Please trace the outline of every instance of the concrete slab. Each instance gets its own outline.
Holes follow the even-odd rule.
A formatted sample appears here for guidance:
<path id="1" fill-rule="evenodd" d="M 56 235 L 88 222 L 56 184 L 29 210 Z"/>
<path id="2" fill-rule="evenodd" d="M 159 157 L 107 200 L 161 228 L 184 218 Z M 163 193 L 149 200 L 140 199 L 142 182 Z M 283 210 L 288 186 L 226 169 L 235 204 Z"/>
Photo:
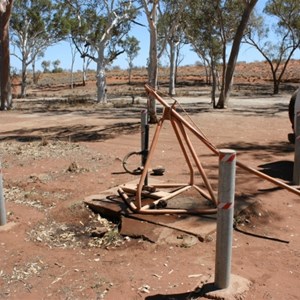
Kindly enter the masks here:
<path id="1" fill-rule="evenodd" d="M 101 216 L 121 221 L 121 234 L 133 237 L 140 237 L 153 242 L 164 241 L 170 243 L 178 242 L 176 235 L 184 234 L 192 236 L 203 242 L 212 240 L 211 235 L 215 233 L 217 216 L 213 215 L 206 216 L 202 215 L 197 215 L 161 214 L 147 214 L 133 213 L 118 194 L 118 186 L 107 190 L 96 195 L 92 195 L 84 199 L 84 202 L 95 212 L 100 214 Z M 167 201 L 167 208 L 199 209 L 208 208 L 210 204 L 206 199 L 202 198 L 196 190 L 196 194 L 189 190 Z M 143 199 L 143 205 L 150 201 L 154 201 L 158 195 L 165 195 L 166 192 L 157 190 L 151 194 L 145 191 L 145 200 Z M 121 186 L 122 188 L 126 185 L 126 189 L 134 189 L 138 181 L 136 180 Z M 234 204 L 236 210 L 245 209 L 245 204 L 242 200 Z M 167 229 L 170 236 L 171 230 L 176 231 L 175 237 L 168 238 L 163 236 Z M 148 184 L 161 184 L 162 182 L 155 179 Z M 246 206 L 251 202 L 247 201 Z"/>
<path id="2" fill-rule="evenodd" d="M 219 289 L 219 290 L 215 288 L 213 283 L 209 283 L 204 285 L 201 287 L 200 286 L 201 294 L 210 299 L 231 300 L 241 299 L 245 299 L 245 297 L 250 288 L 252 282 L 247 279 L 237 275 L 231 274 L 230 279 L 230 284 L 228 288 L 224 289 Z"/>
<path id="3" fill-rule="evenodd" d="M 104 191 L 99 194 L 90 196 L 84 199 L 84 202 L 95 212 L 105 217 L 121 220 L 121 234 L 133 237 L 140 237 L 153 242 L 164 241 L 174 244 L 175 243 L 179 244 L 186 243 L 190 245 L 193 242 L 187 242 L 188 240 L 193 241 L 193 237 L 187 238 L 186 235 L 190 235 L 195 237 L 201 241 L 209 240 L 208 236 L 216 231 L 216 215 L 210 216 L 180 215 L 176 214 L 172 215 L 149 215 L 134 213 L 130 210 L 123 200 L 118 194 L 118 186 L 117 187 Z M 192 197 L 182 196 L 178 199 L 169 200 L 170 207 L 185 208 L 192 208 L 203 207 L 201 199 L 199 201 L 200 194 L 196 200 Z M 171 238 L 170 231 L 176 231 L 175 236 Z M 161 192 L 157 190 L 154 194 L 154 199 Z M 168 238 L 163 236 L 168 228 Z M 136 181 L 126 185 L 136 185 Z M 182 240 L 176 237 L 182 235 Z M 162 183 L 156 180 L 155 183 Z"/>
<path id="4" fill-rule="evenodd" d="M 155 243 L 159 240 L 159 232 L 155 229 L 157 229 L 157 225 L 153 224 L 143 221 L 130 218 L 126 217 L 122 217 L 121 219 L 121 223 L 120 234 L 124 236 L 129 236 L 135 238 L 141 238 L 149 241 Z"/>

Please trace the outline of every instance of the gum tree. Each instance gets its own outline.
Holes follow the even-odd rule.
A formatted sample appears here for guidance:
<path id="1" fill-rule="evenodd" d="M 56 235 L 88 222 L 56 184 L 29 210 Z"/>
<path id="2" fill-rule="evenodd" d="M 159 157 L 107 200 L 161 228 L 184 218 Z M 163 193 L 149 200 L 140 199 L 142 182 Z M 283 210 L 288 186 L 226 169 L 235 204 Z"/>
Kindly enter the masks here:
<path id="1" fill-rule="evenodd" d="M 158 63 L 159 59 L 158 48 L 157 23 L 158 19 L 158 10 L 159 0 L 148 1 L 146 0 L 141 0 L 142 5 L 148 22 L 149 33 L 150 37 L 149 51 L 148 68 L 148 83 L 152 88 L 157 89 L 158 77 Z M 157 123 L 156 106 L 156 102 L 154 97 L 150 96 L 148 103 L 149 121 L 151 123 Z"/>
<path id="2" fill-rule="evenodd" d="M 236 64 L 237 60 L 242 39 L 250 17 L 253 10 L 258 0 L 245 0 L 241 2 L 242 12 L 238 21 L 239 22 L 233 38 L 232 45 L 229 57 L 225 71 L 223 77 L 223 81 L 220 95 L 217 106 L 219 108 L 225 108 L 227 107 L 232 85 L 233 78 Z"/>
<path id="3" fill-rule="evenodd" d="M 185 1 L 171 0 L 163 0 L 160 6 L 160 14 L 158 22 L 158 36 L 160 48 L 167 51 L 170 63 L 169 78 L 169 95 L 173 97 L 176 93 L 175 88 L 176 76 L 177 64 L 179 60 L 179 50 L 184 41 L 183 28 L 184 24 L 183 19 L 183 12 L 185 5 Z"/>
<path id="4" fill-rule="evenodd" d="M 141 3 L 148 22 L 149 33 L 150 39 L 149 48 L 148 71 L 148 84 L 157 90 L 158 76 L 158 66 L 159 60 L 164 52 L 168 41 L 173 35 L 175 44 L 176 44 L 174 35 L 176 31 L 179 18 L 172 19 L 172 23 L 168 24 L 162 20 L 171 11 L 168 11 L 171 7 L 176 8 L 177 12 L 181 11 L 182 7 L 182 1 L 171 1 L 173 0 L 163 1 L 156 0 L 150 1 L 144 0 L 140 0 Z M 151 95 L 148 103 L 149 121 L 151 123 L 157 123 L 156 106 L 156 101 Z M 163 25 L 159 31 L 158 28 L 159 19 L 161 19 Z"/>
<path id="5" fill-rule="evenodd" d="M 130 85 L 131 83 L 133 65 L 133 61 L 137 56 L 140 50 L 139 41 L 133 36 L 128 36 L 122 44 L 122 46 L 124 49 L 127 57 L 128 67 L 128 79 Z"/>
<path id="6" fill-rule="evenodd" d="M 214 108 L 216 105 L 216 95 L 218 71 L 217 69 L 220 64 L 221 66 L 222 55 L 224 58 L 226 47 L 227 39 L 225 35 L 224 30 L 220 30 L 220 21 L 219 23 L 220 11 L 217 15 L 216 11 L 218 7 L 212 5 L 213 3 L 205 1 L 190 1 L 185 11 L 185 34 L 195 52 L 209 68 L 212 79 L 212 87 L 211 94 L 213 106 Z"/>
<path id="7" fill-rule="evenodd" d="M 11 86 L 10 75 L 10 61 L 9 40 L 10 42 L 9 35 L 9 24 L 14 0 L 6 1 L 8 0 L 0 0 L 0 70 L 1 78 L 0 76 L 1 90 L 1 102 L 0 109 L 3 110 L 11 108 L 12 104 Z"/>
<path id="8" fill-rule="evenodd" d="M 187 21 L 187 32 L 188 38 L 196 52 L 201 55 L 204 60 L 209 63 L 213 77 L 212 101 L 214 104 L 215 90 L 215 84 L 216 68 L 219 63 L 222 67 L 221 86 L 221 90 L 218 102 L 215 106 L 219 108 L 223 108 L 227 107 L 229 97 L 231 89 L 234 72 L 242 38 L 250 16 L 258 0 L 231 0 L 195 1 L 189 0 L 186 11 L 188 12 L 185 18 Z M 228 60 L 227 50 L 230 45 L 230 51 Z"/>
<path id="9" fill-rule="evenodd" d="M 97 66 L 97 73 L 96 77 L 97 83 L 97 102 L 102 103 L 107 103 L 107 98 L 106 69 L 120 54 L 124 53 L 124 49 L 121 47 L 122 41 L 128 33 L 130 29 L 131 21 L 135 19 L 137 12 L 131 1 L 124 0 L 118 1 L 113 0 L 99 1 L 94 0 L 89 2 L 79 0 L 75 1 L 66 1 L 66 19 L 69 20 L 69 31 L 75 44 L 77 45 L 77 49 L 80 53 L 82 58 L 88 58 L 94 61 Z M 84 44 L 83 48 L 79 47 L 78 44 Z"/>
<path id="10" fill-rule="evenodd" d="M 257 18 L 253 19 L 244 38 L 244 42 L 251 45 L 260 52 L 265 59 L 269 66 L 273 77 L 273 93 L 278 95 L 280 85 L 288 64 L 294 53 L 300 47 L 300 2 L 297 0 L 269 0 L 264 10 L 265 14 L 272 16 L 275 21 L 271 26 L 265 23 L 263 16 L 258 16 Z M 276 35 L 276 43 L 268 38 L 271 32 Z"/>
<path id="11" fill-rule="evenodd" d="M 45 0 L 32 1 L 24 0 L 15 0 L 13 13 L 11 19 L 11 25 L 12 35 L 11 42 L 20 52 L 12 54 L 17 57 L 21 62 L 22 66 L 22 70 L 21 97 L 26 97 L 27 79 L 27 70 L 29 65 L 35 62 L 36 58 L 50 46 L 64 38 L 63 24 L 61 22 L 61 18 L 60 11 L 57 9 L 55 1 Z"/>

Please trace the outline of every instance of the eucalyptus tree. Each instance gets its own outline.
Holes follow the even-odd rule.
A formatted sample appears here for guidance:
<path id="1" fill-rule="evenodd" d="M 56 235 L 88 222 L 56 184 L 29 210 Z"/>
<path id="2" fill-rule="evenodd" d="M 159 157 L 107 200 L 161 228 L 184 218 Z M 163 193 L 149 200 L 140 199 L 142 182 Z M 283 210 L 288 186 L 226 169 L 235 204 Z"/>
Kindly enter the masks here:
<path id="1" fill-rule="evenodd" d="M 12 37 L 11 42 L 19 51 L 19 53 L 12 53 L 21 61 L 22 67 L 21 97 L 26 97 L 27 79 L 27 70 L 29 65 L 36 60 L 37 56 L 44 52 L 49 47 L 64 38 L 65 34 L 60 11 L 57 7 L 55 1 L 47 0 L 37 0 L 33 1 L 25 0 L 15 0 L 14 8 L 11 19 L 11 27 Z"/>
<path id="2" fill-rule="evenodd" d="M 158 17 L 158 10 L 159 0 L 147 1 L 149 0 L 141 0 L 141 1 L 148 23 L 150 39 L 149 47 L 148 70 L 148 81 L 149 85 L 156 89 L 157 89 L 158 77 L 158 64 L 159 60 L 158 47 L 157 25 Z M 151 95 L 148 102 L 149 122 L 152 123 L 157 123 L 156 106 L 156 101 Z"/>
<path id="3" fill-rule="evenodd" d="M 230 53 L 226 68 L 223 74 L 223 79 L 221 91 L 219 99 L 217 106 L 219 108 L 226 108 L 228 104 L 234 73 L 237 60 L 242 39 L 244 35 L 249 19 L 258 0 L 245 0 L 243 1 L 238 1 L 238 4 L 235 3 L 234 6 L 238 5 L 242 10 L 240 15 L 238 15 L 237 22 L 238 20 L 238 25 L 236 29 L 232 40 L 232 44 Z"/>
<path id="4" fill-rule="evenodd" d="M 179 51 L 180 47 L 184 42 L 183 28 L 184 24 L 183 19 L 183 12 L 185 5 L 185 1 L 171 0 L 163 0 L 159 8 L 160 13 L 158 21 L 158 39 L 160 43 L 160 48 L 167 51 L 169 58 L 170 62 L 169 81 L 169 95 L 173 96 L 176 94 L 175 89 L 175 85 L 177 64 L 179 60 Z"/>
<path id="5" fill-rule="evenodd" d="M 198 1 L 188 0 L 186 21 L 187 19 L 187 35 L 189 40 L 197 54 L 201 56 L 203 60 L 209 63 L 213 77 L 212 98 L 215 107 L 222 108 L 226 108 L 230 92 L 234 71 L 239 51 L 241 40 L 246 26 L 251 13 L 258 0 L 228 0 Z M 215 100 L 216 82 L 215 78 L 218 64 L 222 65 L 221 90 L 218 103 L 215 105 Z M 228 62 L 227 60 L 227 46 L 231 46 Z"/>
<path id="6" fill-rule="evenodd" d="M 134 66 L 133 62 L 134 60 L 137 56 L 141 48 L 140 48 L 139 44 L 139 40 L 138 40 L 133 36 L 129 36 L 122 42 L 122 46 L 124 49 L 127 57 L 128 67 L 128 78 L 129 84 L 131 84 L 132 72 L 133 66 Z"/>
<path id="7" fill-rule="evenodd" d="M 77 53 L 79 53 L 81 57 L 82 61 L 82 85 L 85 86 L 87 78 L 87 71 L 88 67 L 92 60 L 90 57 L 94 57 L 95 50 L 89 50 L 90 52 L 88 56 L 84 54 L 86 54 L 86 48 L 88 44 L 85 37 L 88 30 L 87 23 L 82 22 L 80 12 L 80 4 L 75 1 L 59 1 L 60 10 L 64 12 L 62 18 L 65 25 L 67 29 L 67 34 L 66 41 L 69 43 L 71 52 L 70 87 L 73 88 L 74 82 L 74 66 L 76 58 Z"/>
<path id="8" fill-rule="evenodd" d="M 216 1 L 211 2 L 205 1 L 189 1 L 184 13 L 185 27 L 185 34 L 196 54 L 200 57 L 204 64 L 209 66 L 212 79 L 212 87 L 211 94 L 213 106 L 216 107 L 216 96 L 218 67 L 221 63 L 222 57 L 226 56 L 226 41 L 224 31 L 220 29 L 220 21 L 218 17 L 220 13 L 216 14 L 216 5 Z"/>
<path id="9" fill-rule="evenodd" d="M 43 68 L 43 72 L 45 73 L 49 73 L 50 72 L 50 68 L 49 70 L 51 63 L 51 61 L 47 61 L 45 60 L 41 62 L 41 67 Z"/>
<path id="10" fill-rule="evenodd" d="M 144 0 L 140 0 L 147 18 L 150 38 L 149 52 L 148 67 L 148 83 L 155 89 L 157 89 L 158 77 L 158 66 L 159 60 L 164 52 L 167 44 L 173 37 L 173 42 L 175 46 L 177 42 L 176 33 L 178 29 L 179 16 L 183 6 L 184 1 L 176 1 L 168 0 L 164 1 L 154 0 L 150 1 Z M 157 123 L 156 106 L 156 102 L 154 98 L 150 96 L 148 104 L 149 118 L 149 123 Z M 171 23 L 167 25 L 163 19 L 170 13 L 169 9 L 172 8 L 174 13 L 176 12 L 177 17 L 173 19 Z M 161 30 L 158 30 L 158 25 L 159 19 L 162 19 L 161 23 L 166 26 L 161 26 Z M 171 19 L 170 14 L 169 16 L 169 22 Z"/>
<path id="11" fill-rule="evenodd" d="M 75 45 L 84 44 L 84 48 L 77 47 L 82 57 L 87 57 L 94 61 L 97 66 L 97 102 L 107 103 L 106 67 L 110 64 L 121 54 L 126 50 L 121 48 L 122 41 L 129 31 L 131 26 L 131 21 L 135 19 L 137 12 L 132 1 L 124 0 L 87 1 L 78 0 L 74 1 L 65 1 L 68 5 L 67 12 L 68 16 L 72 21 L 70 24 L 70 32 Z"/>
<path id="12" fill-rule="evenodd" d="M 1 94 L 1 101 L 0 110 L 3 110 L 11 108 L 12 104 L 11 84 L 10 77 L 10 55 L 9 44 L 10 40 L 9 35 L 9 24 L 14 0 L 7 1 L 9 0 L 0 0 L 0 75 L 0 82 L 1 86 L 0 90 Z"/>
<path id="13" fill-rule="evenodd" d="M 253 46 L 262 54 L 269 66 L 272 74 L 273 82 L 273 93 L 278 94 L 281 81 L 287 68 L 288 64 L 294 53 L 300 47 L 300 4 L 299 0 L 269 0 L 266 4 L 264 11 L 264 13 L 271 17 L 276 22 L 270 25 L 265 23 L 265 17 L 262 15 L 256 17 L 251 23 L 244 38 L 244 42 Z M 272 39 L 270 39 L 270 35 L 272 35 Z"/>

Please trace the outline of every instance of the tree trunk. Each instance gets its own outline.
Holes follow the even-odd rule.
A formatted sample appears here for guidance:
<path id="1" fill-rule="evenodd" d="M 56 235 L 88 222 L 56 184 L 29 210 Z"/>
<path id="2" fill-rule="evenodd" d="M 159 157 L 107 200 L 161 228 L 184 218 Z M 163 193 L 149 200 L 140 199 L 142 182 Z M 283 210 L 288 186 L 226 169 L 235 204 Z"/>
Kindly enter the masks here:
<path id="1" fill-rule="evenodd" d="M 276 80 L 274 80 L 273 89 L 273 93 L 274 95 L 278 95 L 279 93 L 279 91 L 280 81 Z"/>
<path id="2" fill-rule="evenodd" d="M 170 47 L 170 66 L 169 83 L 169 95 L 171 96 L 175 96 L 176 92 L 175 91 L 175 83 L 176 65 L 176 44 L 172 41 L 169 43 Z"/>
<path id="3" fill-rule="evenodd" d="M 82 73 L 82 85 L 85 86 L 86 86 L 87 74 L 86 75 L 87 71 L 85 58 L 83 58 Z"/>
<path id="4" fill-rule="evenodd" d="M 217 107 L 216 106 L 216 95 L 217 83 L 216 68 L 214 60 L 212 58 L 211 67 L 212 84 L 211 96 L 213 108 Z"/>
<path id="5" fill-rule="evenodd" d="M 22 66 L 22 73 L 21 90 L 21 97 L 24 98 L 26 97 L 27 78 L 27 68 L 26 63 L 24 58 L 23 57 Z"/>
<path id="6" fill-rule="evenodd" d="M 132 82 L 132 75 L 133 63 L 131 62 L 129 63 L 128 76 L 128 82 L 130 86 Z"/>
<path id="7" fill-rule="evenodd" d="M 217 106 L 219 108 L 226 108 L 228 104 L 228 100 L 230 93 L 232 84 L 232 80 L 234 73 L 235 68 L 237 59 L 239 52 L 240 44 L 246 27 L 251 13 L 258 0 L 250 0 L 246 5 L 240 22 L 235 35 L 232 46 L 229 59 L 227 65 L 225 76 L 224 85 L 222 88 Z"/>
<path id="8" fill-rule="evenodd" d="M 11 108 L 12 104 L 11 84 L 10 75 L 10 62 L 9 39 L 9 22 L 12 8 L 13 4 L 13 0 L 11 0 L 6 7 L 6 11 L 0 14 L 0 71 L 1 77 L 0 81 L 1 87 L 1 102 L 0 109 L 3 110 Z"/>
<path id="9" fill-rule="evenodd" d="M 72 40 L 69 40 L 69 42 L 71 53 L 71 65 L 70 76 L 71 74 L 70 79 L 70 88 L 73 89 L 74 87 L 74 67 L 76 56 L 76 47 L 73 46 L 73 44 Z"/>
<path id="10" fill-rule="evenodd" d="M 35 64 L 35 60 L 33 60 L 32 65 L 32 69 L 33 83 L 36 84 L 37 84 L 37 78 Z"/>
<path id="11" fill-rule="evenodd" d="M 151 12 L 151 15 L 147 14 L 148 21 L 150 29 L 150 41 L 149 54 L 148 77 L 149 84 L 153 89 L 157 90 L 158 74 L 158 61 L 157 38 L 157 27 L 156 29 L 157 10 L 158 0 L 153 3 L 153 8 Z M 158 122 L 156 111 L 156 101 L 154 97 L 150 95 L 148 103 L 149 123 L 154 124 Z"/>
<path id="12" fill-rule="evenodd" d="M 104 48 L 103 51 L 98 51 L 97 70 L 97 76 L 96 74 L 97 80 L 97 102 L 100 103 L 106 103 L 107 101 L 107 97 L 106 93 L 107 91 L 106 80 L 106 76 L 105 65 L 106 67 L 104 56 Z"/>

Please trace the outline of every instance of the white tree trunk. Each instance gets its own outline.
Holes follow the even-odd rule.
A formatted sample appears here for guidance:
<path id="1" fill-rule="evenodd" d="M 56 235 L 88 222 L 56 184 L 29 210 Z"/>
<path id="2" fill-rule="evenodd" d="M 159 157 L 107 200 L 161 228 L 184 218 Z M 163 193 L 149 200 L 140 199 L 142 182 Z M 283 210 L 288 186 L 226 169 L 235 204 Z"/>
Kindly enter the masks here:
<path id="1" fill-rule="evenodd" d="M 172 41 L 169 43 L 170 47 L 170 66 L 169 83 L 169 95 L 171 96 L 175 96 L 176 92 L 175 91 L 175 83 L 176 65 L 176 44 Z"/>
<path id="2" fill-rule="evenodd" d="M 74 65 L 76 57 L 76 51 L 77 53 L 75 46 L 74 48 L 72 40 L 69 40 L 70 47 L 71 51 L 71 69 L 70 74 L 71 72 L 70 76 L 71 74 L 70 81 L 70 88 L 73 89 L 74 87 Z"/>
<path id="3" fill-rule="evenodd" d="M 90 59 L 86 59 L 84 56 L 83 60 L 82 69 L 82 85 L 85 86 L 86 86 L 87 77 L 87 73 L 88 67 L 90 63 L 91 60 Z"/>
<path id="4" fill-rule="evenodd" d="M 147 17 L 149 26 L 150 34 L 149 62 L 148 69 L 148 80 L 153 89 L 157 89 L 158 73 L 158 60 L 157 39 L 157 26 L 156 28 L 157 20 L 157 11 L 158 1 L 153 1 L 151 12 L 148 8 L 146 1 L 144 0 L 143 3 Z M 154 97 L 150 95 L 148 103 L 149 121 L 152 124 L 157 122 L 156 105 L 156 101 Z"/>
<path id="5" fill-rule="evenodd" d="M 98 51 L 97 70 L 97 76 L 96 74 L 97 80 L 97 102 L 100 103 L 107 103 L 107 98 L 106 94 L 107 90 L 106 83 L 106 73 L 105 68 L 106 64 L 104 56 L 104 48 L 102 52 L 101 49 Z"/>
<path id="6" fill-rule="evenodd" d="M 26 97 L 27 83 L 27 66 L 25 60 L 26 59 L 23 59 L 22 64 L 22 74 L 21 91 L 21 97 L 24 98 Z"/>

